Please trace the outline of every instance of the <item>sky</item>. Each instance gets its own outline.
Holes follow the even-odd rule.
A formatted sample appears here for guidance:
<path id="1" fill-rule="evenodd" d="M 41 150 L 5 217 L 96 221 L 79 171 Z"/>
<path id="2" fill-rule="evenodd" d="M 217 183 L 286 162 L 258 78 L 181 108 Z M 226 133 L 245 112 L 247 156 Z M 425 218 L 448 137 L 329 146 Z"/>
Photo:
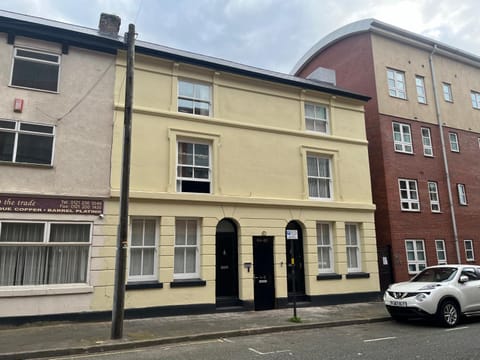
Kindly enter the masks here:
<path id="1" fill-rule="evenodd" d="M 122 20 L 120 34 L 124 35 L 130 23 L 135 24 L 138 39 L 174 48 L 223 59 L 268 70 L 289 73 L 300 58 L 318 41 L 339 27 L 361 19 L 373 18 L 428 37 L 443 43 L 480 56 L 480 28 L 478 0 L 266 0 L 0 0 L 0 9 L 97 29 L 99 17 L 102 12 L 118 15 Z"/>

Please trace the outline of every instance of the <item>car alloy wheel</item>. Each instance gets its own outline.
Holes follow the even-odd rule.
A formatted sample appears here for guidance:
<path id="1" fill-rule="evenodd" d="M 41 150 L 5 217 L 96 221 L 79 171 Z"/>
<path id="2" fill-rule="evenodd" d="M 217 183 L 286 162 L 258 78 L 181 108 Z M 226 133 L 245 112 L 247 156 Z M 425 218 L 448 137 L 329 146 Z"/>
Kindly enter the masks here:
<path id="1" fill-rule="evenodd" d="M 457 304 L 453 301 L 449 300 L 445 300 L 440 306 L 437 315 L 438 315 L 438 319 L 444 326 L 449 327 L 453 327 L 457 325 L 460 316 L 459 311 Z"/>

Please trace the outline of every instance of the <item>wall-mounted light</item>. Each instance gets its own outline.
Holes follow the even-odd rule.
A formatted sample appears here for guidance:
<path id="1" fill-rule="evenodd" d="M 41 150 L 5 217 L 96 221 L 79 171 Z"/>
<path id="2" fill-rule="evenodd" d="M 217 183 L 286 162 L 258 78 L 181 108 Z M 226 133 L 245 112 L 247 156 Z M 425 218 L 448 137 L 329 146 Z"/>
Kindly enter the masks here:
<path id="1" fill-rule="evenodd" d="M 250 262 L 246 262 L 243 264 L 245 269 L 247 269 L 247 273 L 248 271 L 249 273 L 252 266 L 252 263 Z"/>

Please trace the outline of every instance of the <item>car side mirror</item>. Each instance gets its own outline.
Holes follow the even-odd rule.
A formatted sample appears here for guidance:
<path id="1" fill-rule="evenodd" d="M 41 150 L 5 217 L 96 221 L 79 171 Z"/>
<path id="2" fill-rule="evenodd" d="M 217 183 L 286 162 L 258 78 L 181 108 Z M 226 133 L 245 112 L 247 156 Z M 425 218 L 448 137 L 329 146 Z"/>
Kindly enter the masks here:
<path id="1" fill-rule="evenodd" d="M 459 282 L 463 284 L 464 283 L 468 282 L 469 281 L 469 277 L 466 275 L 461 275 L 459 281 Z"/>

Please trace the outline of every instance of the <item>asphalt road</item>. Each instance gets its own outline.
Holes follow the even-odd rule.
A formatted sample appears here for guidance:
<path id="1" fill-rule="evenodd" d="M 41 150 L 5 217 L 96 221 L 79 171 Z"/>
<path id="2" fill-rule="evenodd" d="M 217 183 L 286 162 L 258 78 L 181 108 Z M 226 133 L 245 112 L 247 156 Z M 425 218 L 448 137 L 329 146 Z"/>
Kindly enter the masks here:
<path id="1" fill-rule="evenodd" d="M 81 359 L 104 360 L 145 359 L 194 360 L 206 359 L 211 360 L 220 359 L 224 360 L 269 359 L 281 360 L 286 359 L 318 360 L 339 359 L 366 359 L 370 360 L 407 359 L 463 360 L 480 358 L 480 317 L 452 329 L 445 329 L 430 323 L 423 322 L 398 323 L 391 321 L 377 323 L 271 334 L 212 340 L 203 342 L 177 344 L 169 346 L 162 346 L 105 354 L 84 355 L 59 359 Z"/>

